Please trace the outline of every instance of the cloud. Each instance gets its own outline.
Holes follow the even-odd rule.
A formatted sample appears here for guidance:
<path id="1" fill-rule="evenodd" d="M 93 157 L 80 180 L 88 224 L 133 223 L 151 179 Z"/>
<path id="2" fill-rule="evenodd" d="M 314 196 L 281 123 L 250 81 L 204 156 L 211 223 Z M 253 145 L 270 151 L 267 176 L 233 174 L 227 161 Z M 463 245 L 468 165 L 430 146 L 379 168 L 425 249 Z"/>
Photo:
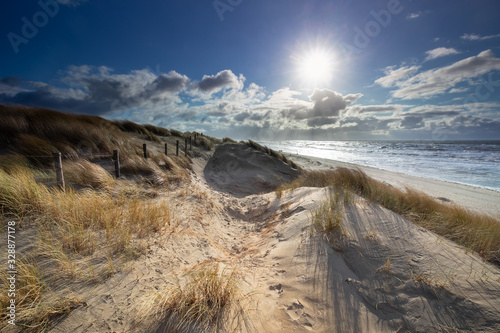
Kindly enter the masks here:
<path id="1" fill-rule="evenodd" d="M 307 126 L 315 128 L 327 125 L 331 125 L 336 123 L 338 122 L 338 118 L 326 117 L 322 117 L 318 118 L 313 118 L 308 120 L 307 122 Z"/>
<path id="2" fill-rule="evenodd" d="M 160 95 L 167 92 L 170 93 L 180 92 L 180 91 L 184 90 L 189 82 L 189 78 L 174 71 L 169 72 L 171 73 L 166 74 L 162 74 L 157 77 L 153 82 L 148 84 L 145 88 L 147 95 L 152 96 Z"/>
<path id="3" fill-rule="evenodd" d="M 410 116 L 406 116 L 401 122 L 400 126 L 403 128 L 408 129 L 412 129 L 421 128 L 425 126 L 425 124 L 422 117 Z"/>
<path id="4" fill-rule="evenodd" d="M 391 91 L 392 96 L 396 98 L 405 99 L 430 98 L 444 93 L 458 84 L 496 70 L 500 70 L 500 59 L 495 57 L 491 50 L 486 50 L 474 56 L 464 59 L 445 67 L 428 70 L 418 74 L 402 79 L 403 75 L 396 75 L 401 69 L 407 77 L 411 72 L 409 68 L 403 67 L 397 70 L 392 70 L 385 76 L 376 80 L 375 83 L 379 84 L 385 87 L 396 86 L 396 90 Z"/>
<path id="5" fill-rule="evenodd" d="M 422 14 L 422 12 L 420 11 L 412 13 L 411 13 L 406 16 L 406 19 L 409 20 L 415 19 L 421 16 Z"/>
<path id="6" fill-rule="evenodd" d="M 390 113 L 399 112 L 408 107 L 409 106 L 403 105 L 393 105 L 390 104 L 386 105 L 370 105 L 366 106 L 362 105 L 356 105 L 348 108 L 346 114 L 350 116 L 352 116 L 367 113 Z"/>
<path id="7" fill-rule="evenodd" d="M 355 101 L 363 96 L 362 94 L 350 94 L 342 97 L 342 94 L 326 89 L 315 89 L 313 93 L 310 97 L 310 99 L 314 104 L 312 110 L 313 111 L 309 113 L 307 118 L 316 117 L 326 117 L 339 116 L 340 111 L 345 110 L 347 106 L 355 102 Z"/>
<path id="8" fill-rule="evenodd" d="M 460 38 L 464 40 L 474 41 L 481 40 L 486 40 L 494 38 L 500 38 L 500 34 L 493 35 L 481 36 L 480 35 L 471 33 L 471 34 L 464 33 Z"/>
<path id="9" fill-rule="evenodd" d="M 204 76 L 212 79 L 194 83 L 186 76 L 173 71 L 159 75 L 145 69 L 116 74 L 110 67 L 71 66 L 66 70 L 58 73 L 59 79 L 48 84 L 43 82 L 25 81 L 17 77 L 0 78 L 0 103 L 12 103 L 53 108 L 59 110 L 101 115 L 121 119 L 125 118 L 141 123 L 150 123 L 183 131 L 197 131 L 219 136 L 227 136 L 244 139 L 252 138 L 313 139 L 323 140 L 332 139 L 406 138 L 408 134 L 416 138 L 432 138 L 432 129 L 455 128 L 466 129 L 472 138 L 476 135 L 494 138 L 500 119 L 498 112 L 500 104 L 492 102 L 460 103 L 456 105 L 423 105 L 416 107 L 404 104 L 366 105 L 355 104 L 363 95 L 359 93 L 346 95 L 327 89 L 317 89 L 310 95 L 286 87 L 266 94 L 264 88 L 253 83 L 243 87 L 243 76 L 237 77 L 229 69 L 212 76 Z M 476 56 L 483 59 L 460 62 L 437 70 L 448 69 L 438 74 L 448 80 L 450 75 L 469 77 L 497 58 L 487 52 Z M 417 74 L 419 67 L 403 67 L 399 69 L 394 67 L 386 67 L 383 83 L 398 90 L 417 83 L 414 78 L 430 71 Z M 211 91 L 222 91 L 220 94 L 201 92 L 198 85 L 202 82 L 209 82 Z M 460 86 L 447 89 L 450 91 L 464 89 Z"/>
<path id="10" fill-rule="evenodd" d="M 426 61 L 449 55 L 455 54 L 459 54 L 460 52 L 453 48 L 440 47 L 435 49 L 427 51 L 426 52 L 427 56 L 424 61 Z"/>
<path id="11" fill-rule="evenodd" d="M 250 116 L 250 113 L 248 112 L 242 112 L 240 113 L 234 117 L 234 120 L 240 122 L 244 121 L 246 119 Z"/>
<path id="12" fill-rule="evenodd" d="M 207 75 L 203 76 L 202 81 L 198 82 L 194 84 L 196 88 L 203 92 L 210 93 L 218 92 L 224 88 L 230 87 L 238 90 L 242 90 L 244 83 L 245 79 L 241 74 L 238 78 L 231 70 L 224 70 L 212 76 Z"/>
<path id="13" fill-rule="evenodd" d="M 427 119 L 439 117 L 446 117 L 455 116 L 460 114 L 460 112 L 451 110 L 424 110 L 420 111 L 417 109 L 412 110 L 414 111 L 405 112 L 400 114 L 405 116 L 406 117 L 417 117 L 423 119 Z M 450 108 L 449 105 L 448 108 Z"/>
<path id="14" fill-rule="evenodd" d="M 448 93 L 463 93 L 469 91 L 469 88 L 453 88 L 449 90 Z"/>
<path id="15" fill-rule="evenodd" d="M 39 82 L 25 82 L 19 79 L 3 79 L 4 81 L 17 86 L 18 91 L 9 91 L 0 85 L 0 102 L 14 104 L 21 104 L 31 106 L 40 106 L 59 110 L 98 114 L 102 115 L 114 111 L 149 106 L 157 104 L 166 104 L 178 101 L 177 94 L 185 89 L 190 80 L 185 76 L 173 71 L 167 74 L 156 75 L 147 70 L 138 70 L 125 74 L 113 74 L 111 69 L 104 67 L 97 68 L 89 66 L 71 66 L 62 76 L 60 81 L 69 87 L 62 88 Z"/>
<path id="16" fill-rule="evenodd" d="M 417 72 L 420 68 L 420 66 L 404 66 L 394 70 L 395 66 L 389 66 L 384 69 L 384 72 L 386 75 L 376 80 L 375 83 L 387 88 L 395 85 L 399 81 L 403 80 L 407 78 L 411 75 Z"/>

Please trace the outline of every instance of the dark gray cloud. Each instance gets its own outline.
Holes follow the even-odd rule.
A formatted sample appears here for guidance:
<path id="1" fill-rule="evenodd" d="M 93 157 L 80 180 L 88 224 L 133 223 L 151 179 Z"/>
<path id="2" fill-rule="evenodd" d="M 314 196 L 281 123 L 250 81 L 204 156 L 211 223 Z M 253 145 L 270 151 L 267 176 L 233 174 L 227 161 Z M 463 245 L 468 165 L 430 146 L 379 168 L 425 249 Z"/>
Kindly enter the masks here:
<path id="1" fill-rule="evenodd" d="M 12 95 L 4 93 L 0 93 L 0 103 L 11 104 L 18 104 L 30 106 L 38 106 L 60 110 L 64 110 L 80 112 L 92 114 L 102 114 L 105 110 L 100 103 L 87 102 L 82 104 L 82 100 L 67 95 L 63 96 L 53 87 L 47 85 L 32 91 L 22 91 Z"/>
<path id="2" fill-rule="evenodd" d="M 313 104 L 312 108 L 304 105 L 294 105 L 288 108 L 282 109 L 280 112 L 283 117 L 298 120 L 302 120 L 316 118 L 320 118 L 339 117 L 340 113 L 346 110 L 347 107 L 358 99 L 364 95 L 360 94 L 351 94 L 344 96 L 337 92 L 326 89 L 315 89 L 309 98 Z"/>
<path id="3" fill-rule="evenodd" d="M 310 97 L 310 99 L 314 104 L 312 111 L 307 114 L 306 118 L 317 117 L 338 117 L 340 112 L 345 110 L 347 106 L 351 104 L 361 97 L 362 97 L 362 94 L 351 94 L 344 96 L 342 94 L 326 89 L 315 89 L 313 93 Z"/>
<path id="4" fill-rule="evenodd" d="M 238 122 L 242 122 L 247 119 L 250 120 L 258 122 L 270 117 L 271 113 L 272 112 L 268 112 L 264 114 L 257 113 L 253 112 L 249 112 L 245 111 L 246 112 L 241 112 L 237 114 L 234 118 L 234 120 Z"/>
<path id="5" fill-rule="evenodd" d="M 407 129 L 412 129 L 421 128 L 425 126 L 425 124 L 422 117 L 410 116 L 405 116 L 401 123 L 401 127 Z"/>
<path id="6" fill-rule="evenodd" d="M 445 116 L 446 117 L 459 115 L 461 113 L 457 111 L 446 111 L 428 110 L 430 111 L 417 112 L 413 112 L 411 111 L 402 113 L 402 115 L 406 116 L 421 117 L 422 119 L 427 118 L 441 117 Z"/>
<path id="7" fill-rule="evenodd" d="M 346 114 L 349 115 L 357 115 L 367 113 L 387 113 L 392 112 L 392 113 L 400 111 L 401 111 L 408 106 L 402 105 L 392 105 L 388 104 L 390 105 L 370 105 L 366 106 L 360 105 L 355 105 L 348 108 L 347 107 Z"/>
<path id="8" fill-rule="evenodd" d="M 194 84 L 196 88 L 203 92 L 207 92 L 209 93 L 218 91 L 226 87 L 238 88 L 242 89 L 242 81 L 245 79 L 241 77 L 239 78 L 230 70 L 224 70 L 212 76 L 207 75 L 203 76 L 203 80 Z"/>
<path id="9" fill-rule="evenodd" d="M 10 76 L 12 77 L 0 78 L 0 83 L 4 84 L 8 86 L 13 86 L 11 87 L 19 86 L 23 84 L 23 82 L 19 77 L 15 76 Z"/>
<path id="10" fill-rule="evenodd" d="M 116 110 L 136 108 L 153 103 L 163 103 L 175 98 L 175 95 L 186 88 L 189 82 L 187 77 L 173 71 L 167 74 L 156 75 L 148 71 L 134 71 L 127 75 L 114 75 L 107 73 L 96 73 L 86 67 L 84 69 L 74 67 L 68 71 L 68 76 L 64 77 L 62 81 L 67 83 L 72 87 L 63 89 L 40 82 L 25 82 L 18 78 L 12 77 L 1 79 L 0 83 L 19 88 L 15 93 L 8 89 L 0 89 L 0 103 L 47 107 L 58 110 L 80 112 L 92 114 L 104 114 Z"/>
<path id="11" fill-rule="evenodd" d="M 310 119 L 307 121 L 307 125 L 310 127 L 320 127 L 326 125 L 331 125 L 337 123 L 338 119 L 339 118 L 321 117 L 319 118 L 314 118 Z"/>
<path id="12" fill-rule="evenodd" d="M 172 93 L 179 92 L 186 88 L 186 87 L 189 82 L 189 78 L 174 71 L 173 71 L 168 74 L 162 74 L 157 77 L 154 81 L 146 86 L 145 90 L 149 96 L 153 96 L 168 92 Z"/>
<path id="13" fill-rule="evenodd" d="M 234 120 L 238 122 L 241 122 L 248 118 L 249 118 L 250 114 L 251 113 L 246 112 L 242 112 L 240 113 L 234 117 Z"/>
<path id="14" fill-rule="evenodd" d="M 249 116 L 249 119 L 255 121 L 260 121 L 265 118 L 269 116 L 270 115 L 270 111 L 269 110 L 266 114 L 262 114 L 254 113 Z"/>
<path id="15" fill-rule="evenodd" d="M 192 121 L 196 120 L 197 116 L 197 113 L 193 110 L 187 110 L 189 111 L 182 112 L 176 115 L 180 118 L 186 121 Z"/>

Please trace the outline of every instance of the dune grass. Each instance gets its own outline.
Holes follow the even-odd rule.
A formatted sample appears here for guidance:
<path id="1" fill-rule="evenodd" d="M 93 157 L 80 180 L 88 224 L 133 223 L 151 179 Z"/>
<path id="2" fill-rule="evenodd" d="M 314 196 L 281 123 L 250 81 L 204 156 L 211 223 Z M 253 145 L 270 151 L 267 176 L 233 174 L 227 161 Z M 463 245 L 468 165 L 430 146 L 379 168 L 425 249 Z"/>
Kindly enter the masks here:
<path id="1" fill-rule="evenodd" d="M 319 187 L 332 186 L 337 189 L 351 191 L 386 208 L 404 216 L 415 223 L 451 240 L 477 253 L 486 260 L 500 265 L 500 220 L 489 215 L 469 211 L 465 208 L 450 204 L 442 203 L 427 195 L 409 188 L 401 190 L 373 179 L 358 169 L 337 168 L 336 170 L 320 171 L 309 171 L 304 173 L 290 184 L 283 185 L 276 191 L 280 192 L 304 186 Z"/>
<path id="2" fill-rule="evenodd" d="M 51 293 L 49 288 L 42 278 L 41 272 L 33 259 L 23 260 L 18 258 L 16 268 L 17 272 L 16 277 L 16 314 L 15 321 L 17 326 L 22 328 L 23 332 L 45 332 L 48 328 L 49 324 L 52 319 L 61 315 L 69 313 L 72 309 L 80 305 L 81 301 L 71 295 L 63 296 L 56 296 Z M 10 300 L 7 292 L 9 283 L 8 279 L 10 275 L 4 270 L 0 270 L 0 331 L 6 331 L 10 325 L 7 321 L 11 319 L 8 315 L 8 308 Z"/>
<path id="3" fill-rule="evenodd" d="M 96 282 L 109 278 L 128 260 L 135 259 L 145 253 L 147 240 L 155 234 L 170 230 L 172 216 L 169 202 L 158 197 L 159 192 L 177 182 L 189 183 L 190 158 L 183 156 L 166 156 L 163 152 L 163 140 L 174 133 L 152 125 L 140 125 L 129 122 L 112 122 L 98 117 L 68 114 L 45 109 L 0 106 L 0 148 L 3 154 L 0 159 L 0 220 L 16 220 L 20 230 L 28 232 L 33 242 L 28 245 L 30 261 L 19 269 L 18 279 L 27 281 L 23 289 L 27 294 L 17 308 L 16 315 L 20 327 L 29 332 L 45 331 L 54 318 L 68 312 L 79 304 L 78 300 L 59 291 L 56 295 L 52 293 L 50 286 L 63 280 L 68 284 L 89 281 Z M 67 187 L 64 191 L 55 186 L 52 152 L 62 151 L 64 175 Z M 4 303 L 8 288 L 3 271 L 0 275 L 0 302 L 2 302 L 0 332 L 5 326 L 6 312 Z M 121 179 L 113 178 L 111 157 L 113 149 L 120 149 Z M 142 157 L 142 140 L 137 140 L 137 136 L 153 142 L 148 148 L 149 159 Z M 207 137 L 208 143 L 213 144 L 213 140 Z M 6 231 L 2 225 L 0 232 Z"/>
<path id="4" fill-rule="evenodd" d="M 204 135 L 197 135 L 197 139 L 192 143 L 208 151 L 212 150 L 215 146 L 223 142 L 221 139 L 216 138 Z"/>
<path id="5" fill-rule="evenodd" d="M 25 156 L 32 165 L 41 168 L 48 168 L 53 166 L 53 152 L 61 152 L 64 161 L 88 160 L 91 162 L 102 159 L 111 159 L 114 150 L 118 149 L 120 153 L 120 161 L 125 162 L 126 168 L 135 168 L 129 164 L 132 160 L 137 164 L 135 173 L 139 172 L 144 167 L 142 143 L 129 134 L 137 134 L 145 140 L 151 141 L 153 145 L 163 143 L 158 136 L 165 138 L 172 135 L 171 131 L 157 126 L 136 124 L 129 121 L 110 121 L 100 117 L 86 115 L 68 114 L 47 109 L 0 105 L 0 147 L 14 154 Z M 165 166 L 165 170 L 184 169 L 190 166 L 190 161 L 183 156 L 168 158 L 161 152 L 151 149 L 149 153 L 151 158 L 156 164 Z M 180 136 L 184 134 L 177 132 Z"/>
<path id="6" fill-rule="evenodd" d="M 97 154 L 105 152 L 111 154 L 115 147 L 123 146 L 130 142 L 127 137 L 116 125 L 105 119 L 95 116 L 68 114 L 47 109 L 22 107 L 9 107 L 0 105 L 0 148 L 4 147 L 27 156 L 33 156 L 31 162 L 36 162 L 47 165 L 47 160 L 37 156 L 49 155 L 53 152 L 60 151 L 65 158 L 72 158 L 84 154 Z"/>
<path id="7" fill-rule="evenodd" d="M 169 329 L 169 331 L 185 331 L 190 329 L 201 330 L 205 332 L 217 332 L 236 331 L 244 325 L 248 325 L 246 318 L 246 305 L 250 296 L 243 293 L 239 286 L 240 279 L 236 270 L 222 267 L 218 262 L 209 261 L 197 265 L 190 270 L 182 282 L 178 278 L 175 286 L 162 293 L 154 294 L 154 301 L 146 304 L 140 314 L 141 318 L 148 318 L 152 315 L 164 319 L 159 322 L 161 326 L 160 329 Z"/>
<path id="8" fill-rule="evenodd" d="M 344 189 L 340 190 L 334 191 L 330 190 L 328 197 L 316 210 L 312 212 L 312 218 L 311 235 L 315 234 L 316 232 L 324 236 L 326 239 L 335 250 L 342 251 L 342 246 L 341 241 L 344 240 L 347 234 L 342 223 L 342 219 L 344 214 L 344 206 L 350 203 L 350 192 Z"/>
<path id="9" fill-rule="evenodd" d="M 20 165 L 15 166 L 7 165 L 6 169 L 0 168 L 0 212 L 5 218 L 18 220 L 21 228 L 35 228 L 37 236 L 32 261 L 25 263 L 18 261 L 18 289 L 21 296 L 17 298 L 19 305 L 16 309 L 16 317 L 20 326 L 25 327 L 28 331 L 39 332 L 56 316 L 67 312 L 78 303 L 72 298 L 51 296 L 50 291 L 36 264 L 38 258 L 44 258 L 58 268 L 52 274 L 73 278 L 95 274 L 87 271 L 95 268 L 78 266 L 78 258 L 93 256 L 97 259 L 108 258 L 110 275 L 115 272 L 114 263 L 137 257 L 142 252 L 139 240 L 169 228 L 171 221 L 169 202 L 143 198 L 137 194 L 130 196 L 128 191 L 122 191 L 119 184 L 95 166 L 90 166 L 91 173 L 96 171 L 95 178 L 88 180 L 85 175 L 81 176 L 79 167 L 74 169 L 75 177 L 81 177 L 82 184 L 93 185 L 90 189 L 76 191 L 70 187 L 63 191 L 57 188 L 50 188 L 36 181 L 33 169 Z M 7 295 L 8 286 L 3 271 L 0 286 L 0 297 Z M 0 315 L 3 324 L 6 318 L 5 300 L 1 297 L 2 309 Z M 58 277 L 52 275 L 51 280 Z M 69 165 L 70 169 L 75 166 Z"/>
<path id="10" fill-rule="evenodd" d="M 110 173 L 105 170 L 100 166 L 87 160 L 77 160 L 75 161 L 65 161 L 63 164 L 63 171 L 66 182 L 95 189 L 111 190 L 115 184 L 115 180 Z"/>
<path id="11" fill-rule="evenodd" d="M 256 142 L 251 140 L 248 140 L 245 144 L 254 149 L 270 155 L 271 156 L 276 158 L 282 161 L 287 164 L 293 168 L 302 172 L 302 171 L 305 171 L 293 161 L 289 159 L 283 154 L 275 151 L 275 150 L 265 147 L 264 147 Z"/>
<path id="12" fill-rule="evenodd" d="M 161 128 L 156 128 L 155 126 L 149 125 L 148 126 L 137 124 L 133 122 L 125 120 L 126 121 L 115 121 L 113 122 L 118 128 L 124 132 L 134 133 L 142 135 L 143 138 L 149 141 L 160 143 L 162 141 L 157 137 L 158 136 L 149 130 L 151 129 L 159 134 Z M 165 133 L 169 132 L 167 129 L 166 131 Z"/>
<path id="13" fill-rule="evenodd" d="M 167 137 L 172 136 L 171 132 L 167 129 L 160 127 L 148 124 L 144 125 L 144 126 L 147 130 L 156 135 L 159 136 Z"/>

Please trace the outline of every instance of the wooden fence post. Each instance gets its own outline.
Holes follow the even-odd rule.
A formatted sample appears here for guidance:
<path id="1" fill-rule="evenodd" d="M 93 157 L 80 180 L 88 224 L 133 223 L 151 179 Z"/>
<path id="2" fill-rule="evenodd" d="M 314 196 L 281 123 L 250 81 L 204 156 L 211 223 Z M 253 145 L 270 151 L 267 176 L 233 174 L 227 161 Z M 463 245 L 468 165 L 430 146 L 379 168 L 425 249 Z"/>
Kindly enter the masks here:
<path id="1" fill-rule="evenodd" d="M 120 176 L 120 169 L 119 154 L 118 150 L 113 150 L 113 157 L 115 168 L 115 174 L 116 178 L 119 178 Z"/>
<path id="2" fill-rule="evenodd" d="M 148 158 L 147 149 L 147 144 L 143 144 L 143 150 L 144 158 L 146 159 Z"/>
<path id="3" fill-rule="evenodd" d="M 192 150 L 192 138 L 190 135 L 189 140 L 190 150 Z"/>
<path id="4" fill-rule="evenodd" d="M 179 140 L 177 140 L 176 143 L 176 156 L 179 156 Z"/>
<path id="5" fill-rule="evenodd" d="M 185 139 L 185 147 L 184 148 L 185 156 L 187 156 L 187 136 Z"/>
<path id="6" fill-rule="evenodd" d="M 168 150 L 167 143 L 165 143 L 165 155 L 168 155 Z"/>
<path id="7" fill-rule="evenodd" d="M 63 174 L 62 163 L 61 153 L 59 152 L 57 153 L 53 153 L 54 160 L 55 164 L 56 177 L 58 185 L 59 185 L 62 190 L 65 190 L 65 186 Z"/>

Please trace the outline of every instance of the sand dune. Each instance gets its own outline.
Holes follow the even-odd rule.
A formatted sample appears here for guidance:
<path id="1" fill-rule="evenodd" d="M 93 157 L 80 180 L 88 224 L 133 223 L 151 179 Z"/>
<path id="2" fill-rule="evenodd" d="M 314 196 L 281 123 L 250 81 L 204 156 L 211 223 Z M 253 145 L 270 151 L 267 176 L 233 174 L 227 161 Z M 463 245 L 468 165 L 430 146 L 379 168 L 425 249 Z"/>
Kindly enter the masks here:
<path id="1" fill-rule="evenodd" d="M 187 270 L 208 260 L 217 261 L 240 272 L 242 290 L 251 295 L 247 311 L 249 327 L 243 326 L 236 331 L 265 332 L 480 332 L 500 332 L 500 270 L 457 245 L 415 225 L 398 215 L 356 196 L 341 206 L 344 232 L 332 240 L 317 232 L 311 227 L 311 215 L 331 193 L 329 189 L 303 188 L 285 192 L 280 199 L 270 191 L 280 180 L 293 178 L 296 171 L 264 154 L 251 151 L 245 145 L 221 145 L 210 161 L 205 158 L 194 158 L 191 183 L 161 199 L 168 200 L 173 210 L 175 228 L 155 236 L 148 245 L 147 254 L 125 267 L 102 285 L 81 287 L 80 297 L 86 301 L 85 305 L 74 310 L 52 328 L 52 332 L 138 332 L 151 331 L 144 322 L 136 322 L 140 308 L 153 296 L 173 286 L 176 276 L 182 279 Z M 305 165 L 316 161 L 303 159 L 297 160 Z M 156 332 L 170 332 L 169 328 L 162 326 Z"/>
<path id="2" fill-rule="evenodd" d="M 218 147 L 204 169 L 204 177 L 212 188 L 232 194 L 239 197 L 266 192 L 274 191 L 278 185 L 291 181 L 299 175 L 299 171 L 292 168 L 280 160 L 272 157 L 265 153 L 244 145 L 238 144 L 224 144 Z"/>
<path id="3" fill-rule="evenodd" d="M 347 236 L 332 247 L 322 235 L 311 236 L 310 217 L 307 212 L 312 209 L 327 195 L 326 189 L 300 189 L 281 199 L 280 204 L 290 204 L 289 210 L 297 212 L 274 228 L 275 235 L 262 250 L 268 249 L 267 264 L 270 270 L 262 273 L 260 284 L 265 293 L 261 298 L 259 332 L 363 332 L 448 331 L 495 332 L 500 329 L 500 272 L 498 268 L 485 263 L 477 256 L 470 254 L 455 244 L 415 225 L 387 210 L 357 197 L 355 203 L 346 206 L 343 221 Z"/>

